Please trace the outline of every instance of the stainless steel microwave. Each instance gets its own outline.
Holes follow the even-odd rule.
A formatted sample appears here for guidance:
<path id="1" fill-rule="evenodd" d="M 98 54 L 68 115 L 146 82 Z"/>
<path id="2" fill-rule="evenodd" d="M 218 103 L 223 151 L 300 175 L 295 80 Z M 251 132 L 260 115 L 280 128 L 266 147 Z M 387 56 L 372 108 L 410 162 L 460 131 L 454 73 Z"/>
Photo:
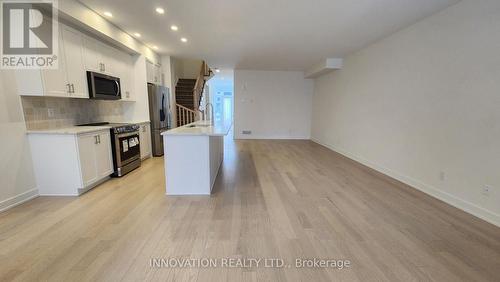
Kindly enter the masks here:
<path id="1" fill-rule="evenodd" d="M 112 100 L 117 100 L 121 99 L 121 94 L 120 79 L 116 77 L 111 76 L 95 72 L 87 71 L 87 75 L 89 95 L 89 99 Z"/>

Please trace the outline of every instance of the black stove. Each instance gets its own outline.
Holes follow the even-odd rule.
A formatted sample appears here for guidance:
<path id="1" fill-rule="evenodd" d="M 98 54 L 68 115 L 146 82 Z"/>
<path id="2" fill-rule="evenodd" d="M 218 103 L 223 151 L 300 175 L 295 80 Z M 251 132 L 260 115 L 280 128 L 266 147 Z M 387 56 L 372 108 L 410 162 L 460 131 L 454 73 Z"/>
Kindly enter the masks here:
<path id="1" fill-rule="evenodd" d="M 111 132 L 116 134 L 117 133 L 127 133 L 137 131 L 139 130 L 140 126 L 136 124 L 126 123 L 120 123 L 100 122 L 95 122 L 97 123 L 92 123 L 77 125 L 80 126 L 110 126 L 111 128 Z"/>

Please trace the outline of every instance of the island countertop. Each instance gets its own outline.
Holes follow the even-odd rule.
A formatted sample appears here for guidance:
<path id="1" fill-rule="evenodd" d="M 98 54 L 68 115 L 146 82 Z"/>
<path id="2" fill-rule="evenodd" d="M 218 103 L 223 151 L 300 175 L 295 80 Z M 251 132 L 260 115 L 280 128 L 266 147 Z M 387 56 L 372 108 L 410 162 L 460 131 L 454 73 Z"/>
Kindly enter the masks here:
<path id="1" fill-rule="evenodd" d="M 160 134 L 170 136 L 180 135 L 197 136 L 224 136 L 228 134 L 232 125 L 230 122 L 217 122 L 216 121 L 214 125 L 210 125 L 210 121 L 197 121 L 192 123 L 163 132 Z"/>
<path id="2" fill-rule="evenodd" d="M 104 130 L 108 130 L 112 127 L 108 126 L 70 126 L 68 127 L 59 128 L 51 129 L 39 129 L 27 130 L 27 134 L 44 134 L 65 135 L 76 135 L 89 133 L 96 132 Z"/>

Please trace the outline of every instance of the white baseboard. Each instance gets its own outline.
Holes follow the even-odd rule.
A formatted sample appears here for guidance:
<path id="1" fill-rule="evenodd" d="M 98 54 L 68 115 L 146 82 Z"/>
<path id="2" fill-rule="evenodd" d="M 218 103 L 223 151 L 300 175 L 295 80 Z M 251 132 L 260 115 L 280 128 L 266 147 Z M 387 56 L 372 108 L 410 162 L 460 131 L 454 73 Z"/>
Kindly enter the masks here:
<path id="1" fill-rule="evenodd" d="M 39 196 L 37 187 L 36 188 L 15 196 L 7 199 L 0 202 L 0 212 L 2 212 L 9 209 L 28 201 L 34 198 Z"/>
<path id="2" fill-rule="evenodd" d="M 276 136 L 258 135 L 239 135 L 234 137 L 237 140 L 310 140 L 310 136 Z"/>
<path id="3" fill-rule="evenodd" d="M 312 141 L 329 149 L 347 157 L 364 165 L 384 174 L 405 184 L 453 206 L 488 222 L 499 227 L 500 227 L 500 215 L 485 209 L 453 195 L 442 191 L 432 186 L 410 177 L 399 173 L 395 171 L 376 164 L 370 161 L 349 152 L 328 144 L 325 144 L 315 138 L 311 138 Z"/>

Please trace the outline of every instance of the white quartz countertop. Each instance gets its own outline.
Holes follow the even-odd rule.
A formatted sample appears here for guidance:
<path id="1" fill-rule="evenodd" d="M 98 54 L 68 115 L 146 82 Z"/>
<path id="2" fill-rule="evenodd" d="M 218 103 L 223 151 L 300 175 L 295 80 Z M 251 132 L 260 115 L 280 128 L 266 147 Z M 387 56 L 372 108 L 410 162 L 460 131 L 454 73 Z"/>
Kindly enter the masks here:
<path id="1" fill-rule="evenodd" d="M 27 130 L 27 134 L 44 134 L 65 135 L 76 135 L 88 133 L 96 132 L 104 130 L 108 130 L 112 127 L 105 125 L 101 126 L 72 126 L 60 128 L 50 129 L 43 129 Z M 129 122 L 132 124 L 145 124 L 150 122 L 148 121 L 140 121 L 136 122 Z"/>
<path id="2" fill-rule="evenodd" d="M 69 127 L 53 129 L 27 130 L 27 134 L 46 134 L 67 135 L 75 135 L 88 133 L 101 131 L 104 130 L 108 130 L 112 127 L 108 126 L 73 126 Z"/>
<path id="3" fill-rule="evenodd" d="M 228 135 L 231 128 L 232 124 L 227 122 L 217 122 L 212 126 L 209 121 L 198 121 L 193 123 L 172 129 L 161 133 L 162 135 L 173 136 L 179 135 L 198 136 L 223 136 Z"/>

